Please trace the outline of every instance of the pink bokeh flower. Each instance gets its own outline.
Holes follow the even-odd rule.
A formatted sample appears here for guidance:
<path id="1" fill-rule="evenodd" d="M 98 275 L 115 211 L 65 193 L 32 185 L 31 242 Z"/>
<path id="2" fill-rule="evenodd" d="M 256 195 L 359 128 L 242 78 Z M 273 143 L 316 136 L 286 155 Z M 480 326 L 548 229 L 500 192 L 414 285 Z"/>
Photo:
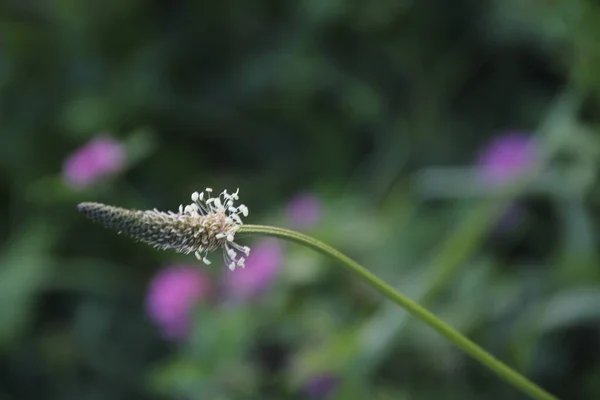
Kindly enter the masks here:
<path id="1" fill-rule="evenodd" d="M 234 271 L 227 271 L 224 283 L 227 297 L 237 299 L 246 299 L 254 296 L 265 290 L 276 277 L 283 264 L 283 253 L 279 242 L 275 239 L 268 239 L 255 245 L 245 263 L 245 268 L 239 268 Z"/>
<path id="2" fill-rule="evenodd" d="M 508 132 L 492 140 L 483 150 L 480 155 L 478 167 L 485 184 L 493 186 L 500 186 L 520 177 L 524 174 L 531 173 L 541 160 L 541 154 L 539 144 L 533 137 L 521 132 Z M 491 235 L 507 234 L 514 231 L 526 220 L 527 210 L 517 203 L 511 203 L 492 227 Z"/>
<path id="3" fill-rule="evenodd" d="M 509 132 L 494 139 L 484 148 L 479 157 L 478 164 L 482 177 L 487 184 L 496 185 L 504 184 L 511 180 L 518 178 L 521 174 L 530 172 L 540 159 L 540 150 L 537 142 L 531 137 L 523 133 L 517 132 Z"/>
<path id="4" fill-rule="evenodd" d="M 81 189 L 89 186 L 101 178 L 115 174 L 122 170 L 124 166 L 126 158 L 126 153 L 124 147 L 119 141 L 107 136 L 100 136 L 93 139 L 70 155 L 65 161 L 63 167 L 63 178 L 70 187 L 77 189 Z"/>
<path id="5" fill-rule="evenodd" d="M 148 314 L 160 327 L 165 338 L 171 340 L 182 339 L 186 337 L 191 325 L 192 311 L 195 304 L 207 298 L 211 289 L 210 280 L 196 266 L 180 265 L 173 265 L 158 272 L 151 282 L 148 291 L 146 304 Z"/>
<path id="6" fill-rule="evenodd" d="M 287 205 L 286 210 L 287 215 L 294 227 L 299 228 L 310 228 L 316 225 L 320 221 L 322 214 L 322 204 L 318 197 L 311 193 L 300 193 L 293 198 Z"/>

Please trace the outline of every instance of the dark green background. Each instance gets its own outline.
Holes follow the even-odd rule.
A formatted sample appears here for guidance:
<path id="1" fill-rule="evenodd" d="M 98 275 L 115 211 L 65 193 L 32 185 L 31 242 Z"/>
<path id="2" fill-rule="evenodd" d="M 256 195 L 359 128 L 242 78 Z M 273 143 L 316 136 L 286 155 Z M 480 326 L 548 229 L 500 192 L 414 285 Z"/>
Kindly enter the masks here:
<path id="1" fill-rule="evenodd" d="M 193 337 L 185 344 L 164 343 L 144 310 L 145 289 L 154 271 L 170 263 L 195 259 L 156 251 L 93 225 L 76 213 L 76 203 L 90 200 L 134 208 L 176 209 L 195 189 L 240 187 L 241 199 L 251 208 L 250 223 L 289 224 L 283 213 L 286 202 L 300 191 L 314 191 L 324 200 L 325 218 L 312 234 L 334 245 L 416 299 L 433 290 L 427 304 L 445 320 L 502 359 L 563 399 L 600 399 L 600 274 L 597 253 L 597 135 L 600 53 L 600 6 L 591 0 L 454 0 L 333 0 L 189 1 L 177 0 L 33 1 L 1 0 L 0 5 L 0 234 L 0 399 L 303 399 L 302 387 L 310 376 L 326 369 L 341 377 L 339 399 L 518 399 L 520 395 L 414 319 L 399 327 L 405 316 L 332 262 L 287 244 L 283 272 L 261 299 L 231 308 L 200 307 Z M 468 195 L 459 184 L 450 196 L 433 197 L 425 192 L 417 172 L 429 167 L 470 166 L 491 137 L 512 130 L 534 132 L 559 146 L 553 190 L 521 196 L 518 200 L 526 210 L 526 222 L 517 230 L 488 234 L 477 227 L 492 216 L 472 217 L 484 199 Z M 70 190 L 61 180 L 62 163 L 70 153 L 103 131 L 126 142 L 130 163 L 123 173 L 81 192 Z M 209 268 L 216 281 L 222 274 L 219 264 Z"/>

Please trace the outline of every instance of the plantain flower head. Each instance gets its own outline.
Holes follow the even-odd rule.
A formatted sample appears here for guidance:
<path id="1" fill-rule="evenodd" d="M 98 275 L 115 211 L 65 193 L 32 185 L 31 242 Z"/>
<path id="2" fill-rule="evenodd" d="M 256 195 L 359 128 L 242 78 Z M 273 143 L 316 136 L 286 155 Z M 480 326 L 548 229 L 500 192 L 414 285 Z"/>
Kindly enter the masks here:
<path id="1" fill-rule="evenodd" d="M 249 255 L 250 249 L 235 242 L 235 235 L 243 223 L 241 217 L 248 216 L 248 208 L 242 204 L 235 206 L 235 201 L 239 200 L 238 191 L 229 194 L 226 190 L 216 197 L 212 197 L 212 189 L 208 188 L 201 192 L 195 192 L 191 195 L 192 203 L 186 206 L 180 205 L 178 212 L 163 212 L 156 210 L 131 210 L 98 203 L 86 202 L 78 205 L 78 210 L 87 217 L 103 225 L 161 250 L 173 250 L 185 254 L 194 253 L 197 258 L 207 264 L 211 264 L 207 257 L 209 252 L 222 249 L 225 263 L 232 271 L 237 267 L 245 267 L 245 260 Z"/>

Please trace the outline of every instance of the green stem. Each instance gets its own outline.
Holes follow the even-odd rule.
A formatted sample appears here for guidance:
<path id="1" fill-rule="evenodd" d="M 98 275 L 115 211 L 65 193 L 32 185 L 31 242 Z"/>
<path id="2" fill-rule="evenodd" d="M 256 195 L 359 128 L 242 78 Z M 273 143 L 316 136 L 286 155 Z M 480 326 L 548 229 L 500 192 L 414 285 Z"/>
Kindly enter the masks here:
<path id="1" fill-rule="evenodd" d="M 293 231 L 276 227 L 256 225 L 241 225 L 238 234 L 260 234 L 279 238 L 295 242 L 309 247 L 327 256 L 332 257 L 367 282 L 380 293 L 403 308 L 417 318 L 424 322 L 475 359 L 486 366 L 504 380 L 535 399 L 542 400 L 558 400 L 558 399 L 497 359 L 453 328 L 442 321 L 433 314 L 383 281 L 364 267 L 334 248 L 309 236 Z"/>
<path id="2" fill-rule="evenodd" d="M 424 307 L 430 306 L 459 272 L 466 261 L 480 245 L 490 227 L 498 218 L 506 208 L 506 201 L 493 201 L 478 205 L 444 242 L 438 251 L 434 251 L 434 256 L 431 262 L 432 271 L 428 277 L 426 287 L 417 300 Z M 394 304 L 390 304 L 363 327 L 363 337 L 370 342 L 364 348 L 364 353 L 358 355 L 361 367 L 361 374 L 372 373 L 385 356 L 385 350 L 391 342 L 400 340 L 407 325 L 408 314 L 399 313 Z M 385 336 L 377 332 L 378 340 L 373 344 L 370 338 L 377 330 L 381 329 L 382 324 L 386 324 L 386 331 Z"/>

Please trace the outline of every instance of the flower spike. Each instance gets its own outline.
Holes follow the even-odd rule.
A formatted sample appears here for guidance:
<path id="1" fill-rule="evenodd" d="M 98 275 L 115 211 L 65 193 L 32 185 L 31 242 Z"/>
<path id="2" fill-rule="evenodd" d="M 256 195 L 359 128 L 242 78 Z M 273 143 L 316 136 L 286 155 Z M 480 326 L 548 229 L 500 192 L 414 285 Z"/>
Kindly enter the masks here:
<path id="1" fill-rule="evenodd" d="M 192 203 L 186 206 L 180 205 L 178 213 L 153 210 L 131 210 L 99 203 L 87 202 L 78 204 L 78 210 L 88 218 L 103 225 L 161 250 L 171 249 L 184 254 L 194 253 L 198 259 L 209 265 L 208 253 L 222 248 L 225 264 L 232 270 L 245 265 L 245 260 L 249 255 L 250 249 L 235 242 L 235 234 L 243 223 L 241 217 L 248 216 L 248 208 L 244 205 L 234 206 L 235 200 L 239 200 L 238 191 L 230 195 L 226 190 L 216 197 L 211 197 L 212 189 L 208 188 L 203 192 L 195 192 L 191 195 Z"/>

